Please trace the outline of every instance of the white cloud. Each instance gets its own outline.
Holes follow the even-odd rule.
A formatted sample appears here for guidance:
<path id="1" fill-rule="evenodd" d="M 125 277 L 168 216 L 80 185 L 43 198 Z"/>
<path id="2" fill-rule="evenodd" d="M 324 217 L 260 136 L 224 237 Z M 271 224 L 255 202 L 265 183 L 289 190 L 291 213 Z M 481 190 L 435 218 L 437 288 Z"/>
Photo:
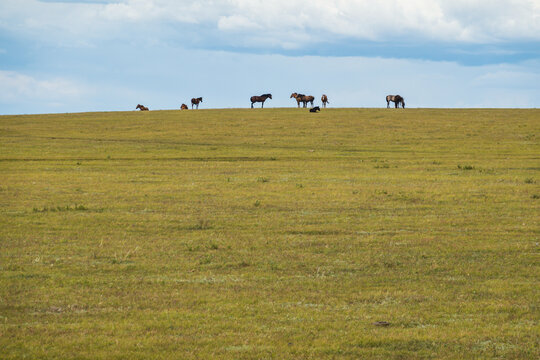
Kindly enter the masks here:
<path id="1" fill-rule="evenodd" d="M 79 98 L 87 91 L 72 81 L 66 79 L 60 78 L 39 79 L 25 74 L 11 71 L 0 71 L 0 102 L 21 102 L 19 103 L 37 101 L 41 102 L 60 103 Z"/>
<path id="2" fill-rule="evenodd" d="M 162 22 L 182 24 L 195 24 L 204 25 L 216 31 L 242 33 L 235 36 L 239 41 L 267 39 L 262 43 L 269 44 L 274 43 L 299 45 L 332 39 L 336 36 L 344 36 L 362 40 L 388 41 L 400 37 L 453 42 L 488 43 L 519 40 L 540 41 L 540 0 L 534 0 L 359 0 L 198 0 L 127 0 L 103 3 L 74 2 L 46 3 L 33 0 L 3 0 L 0 4 L 0 25 L 20 31 L 32 31 L 38 35 L 43 31 L 55 31 L 58 36 L 74 35 L 80 37 L 102 36 L 107 37 L 124 33 L 126 24 L 148 23 L 159 27 Z M 247 41 L 254 44 L 258 41 Z"/>
<path id="3" fill-rule="evenodd" d="M 221 30 L 235 30 L 256 29 L 260 29 L 261 26 L 254 22 L 243 16 L 236 15 L 221 17 L 218 22 L 218 28 Z"/>

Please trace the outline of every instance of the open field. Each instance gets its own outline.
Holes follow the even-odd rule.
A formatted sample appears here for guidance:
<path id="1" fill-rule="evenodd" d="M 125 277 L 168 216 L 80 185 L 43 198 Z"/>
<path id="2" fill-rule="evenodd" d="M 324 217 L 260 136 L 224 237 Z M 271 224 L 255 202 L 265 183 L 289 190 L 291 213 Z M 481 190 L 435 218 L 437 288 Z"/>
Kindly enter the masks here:
<path id="1" fill-rule="evenodd" d="M 367 358 L 390 359 L 428 358 L 445 359 L 512 358 L 531 359 L 540 357 L 540 110 L 328 109 L 313 115 L 302 109 L 250 109 L 0 116 L 0 358 L 159 359 L 296 359 Z M 389 327 L 373 325 L 378 321 L 389 321 Z"/>

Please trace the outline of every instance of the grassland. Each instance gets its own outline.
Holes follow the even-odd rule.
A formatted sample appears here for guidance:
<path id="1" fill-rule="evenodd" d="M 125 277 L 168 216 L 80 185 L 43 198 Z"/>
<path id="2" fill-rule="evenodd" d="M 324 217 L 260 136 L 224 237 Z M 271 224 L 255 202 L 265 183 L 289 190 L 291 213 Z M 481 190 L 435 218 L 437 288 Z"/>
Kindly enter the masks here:
<path id="1" fill-rule="evenodd" d="M 63 359 L 303 359 L 364 358 L 387 359 L 431 358 L 442 359 L 514 358 L 531 359 L 540 357 L 540 224 L 540 110 L 329 109 L 313 115 L 302 109 L 248 109 L 74 114 L 0 117 L 0 359 Z M 379 320 L 391 323 L 386 327 L 373 325 Z"/>

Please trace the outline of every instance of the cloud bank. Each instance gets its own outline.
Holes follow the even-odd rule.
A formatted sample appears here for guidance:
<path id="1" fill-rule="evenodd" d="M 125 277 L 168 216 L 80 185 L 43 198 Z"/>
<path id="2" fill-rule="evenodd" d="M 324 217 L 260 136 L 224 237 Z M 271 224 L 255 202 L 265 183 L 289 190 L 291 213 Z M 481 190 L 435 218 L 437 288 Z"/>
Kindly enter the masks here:
<path id="1" fill-rule="evenodd" d="M 221 36 L 221 40 L 227 39 L 230 45 L 301 47 L 307 44 L 319 43 L 339 38 L 372 41 L 416 40 L 487 44 L 509 41 L 540 41 L 540 0 L 394 0 L 377 1 L 369 0 L 271 0 L 136 0 L 114 1 L 79 1 L 69 2 L 25 0 L 3 0 L 0 6 L 0 26 L 39 34 L 43 31 L 82 38 L 121 36 L 122 29 L 134 23 L 147 26 L 146 31 L 159 24 L 166 23 L 172 28 L 184 29 L 192 24 Z"/>

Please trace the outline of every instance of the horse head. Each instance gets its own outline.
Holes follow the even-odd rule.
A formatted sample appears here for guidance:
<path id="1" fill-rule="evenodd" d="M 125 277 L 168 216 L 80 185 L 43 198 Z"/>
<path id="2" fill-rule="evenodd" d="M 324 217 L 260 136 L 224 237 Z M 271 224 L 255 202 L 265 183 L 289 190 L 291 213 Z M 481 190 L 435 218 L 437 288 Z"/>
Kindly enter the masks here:
<path id="1" fill-rule="evenodd" d="M 402 96 L 398 95 L 396 95 L 394 99 L 396 106 L 397 107 L 399 107 L 399 104 L 401 104 L 402 108 L 405 108 L 405 104 L 404 99 Z"/>
<path id="2" fill-rule="evenodd" d="M 290 98 L 297 98 L 298 94 L 295 92 L 291 94 Z"/>

